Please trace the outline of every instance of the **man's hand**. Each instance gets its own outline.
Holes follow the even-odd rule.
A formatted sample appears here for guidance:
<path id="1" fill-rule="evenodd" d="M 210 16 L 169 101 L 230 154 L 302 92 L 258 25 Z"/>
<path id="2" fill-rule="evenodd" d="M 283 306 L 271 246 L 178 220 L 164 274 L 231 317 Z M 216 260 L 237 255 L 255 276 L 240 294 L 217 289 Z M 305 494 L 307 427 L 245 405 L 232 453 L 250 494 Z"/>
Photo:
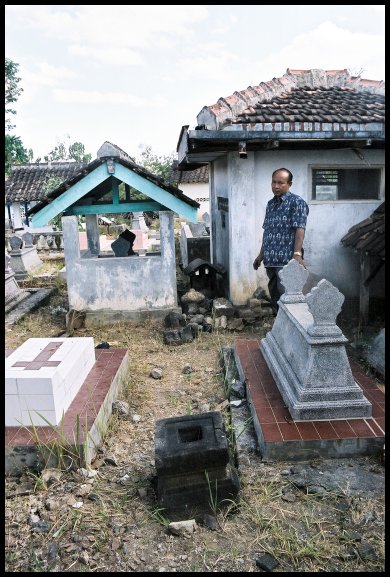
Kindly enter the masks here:
<path id="1" fill-rule="evenodd" d="M 294 253 L 293 258 L 298 261 L 298 263 L 304 267 L 306 270 L 306 267 L 304 263 L 304 261 L 302 257 L 303 256 L 295 255 Z"/>
<path id="2" fill-rule="evenodd" d="M 261 264 L 263 257 L 259 254 L 256 258 L 253 263 L 253 266 L 254 270 L 257 270 Z"/>

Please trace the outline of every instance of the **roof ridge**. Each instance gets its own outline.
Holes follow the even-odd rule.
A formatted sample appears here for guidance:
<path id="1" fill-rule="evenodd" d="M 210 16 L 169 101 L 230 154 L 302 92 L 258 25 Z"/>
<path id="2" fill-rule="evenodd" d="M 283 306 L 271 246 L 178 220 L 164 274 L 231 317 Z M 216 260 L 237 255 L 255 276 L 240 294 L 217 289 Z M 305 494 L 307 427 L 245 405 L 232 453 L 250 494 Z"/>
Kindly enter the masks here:
<path id="1" fill-rule="evenodd" d="M 352 76 L 348 69 L 332 70 L 313 69 L 301 70 L 288 68 L 283 76 L 265 82 L 261 82 L 255 86 L 249 86 L 241 91 L 235 91 L 232 95 L 225 97 L 220 97 L 215 104 L 203 107 L 197 116 L 198 126 L 203 126 L 210 130 L 217 130 L 230 123 L 233 118 L 249 107 L 261 101 L 266 102 L 277 96 L 287 92 L 291 92 L 294 88 L 331 88 L 336 87 L 353 89 L 358 91 L 384 94 L 385 85 L 384 81 L 379 81 L 363 79 L 359 76 Z"/>

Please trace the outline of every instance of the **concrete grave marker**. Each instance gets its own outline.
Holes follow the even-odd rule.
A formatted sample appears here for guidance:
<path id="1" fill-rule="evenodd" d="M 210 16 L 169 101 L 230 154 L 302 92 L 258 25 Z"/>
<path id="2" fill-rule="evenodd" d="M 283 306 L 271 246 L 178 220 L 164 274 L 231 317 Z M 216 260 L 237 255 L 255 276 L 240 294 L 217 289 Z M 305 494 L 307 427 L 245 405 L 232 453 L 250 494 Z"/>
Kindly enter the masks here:
<path id="1" fill-rule="evenodd" d="M 5 359 L 5 426 L 12 426 L 41 426 L 58 425 L 63 415 L 70 405 L 95 362 L 95 353 L 93 337 L 81 337 L 77 338 L 30 338 Z"/>
<path id="2" fill-rule="evenodd" d="M 308 271 L 295 260 L 291 260 L 279 273 L 280 278 L 287 291 L 279 300 L 279 310 L 271 331 L 261 340 L 260 348 L 293 420 L 352 419 L 370 417 L 372 409 L 371 403 L 365 398 L 361 389 L 354 379 L 345 349 L 346 338 L 335 322 L 345 297 L 331 283 L 323 278 L 306 297 L 301 292 L 307 278 Z"/>

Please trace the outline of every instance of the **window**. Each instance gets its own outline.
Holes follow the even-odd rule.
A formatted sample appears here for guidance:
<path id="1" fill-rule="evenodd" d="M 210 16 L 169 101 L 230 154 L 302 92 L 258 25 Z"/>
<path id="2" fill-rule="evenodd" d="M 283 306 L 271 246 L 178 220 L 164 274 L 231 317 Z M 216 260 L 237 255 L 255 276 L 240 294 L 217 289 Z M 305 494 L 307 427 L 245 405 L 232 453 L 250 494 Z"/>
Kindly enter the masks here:
<path id="1" fill-rule="evenodd" d="M 355 200 L 368 200 L 372 199 L 376 200 L 380 198 L 381 169 L 377 168 L 336 169 L 322 168 L 322 169 L 312 169 L 312 199 L 320 201 Z"/>

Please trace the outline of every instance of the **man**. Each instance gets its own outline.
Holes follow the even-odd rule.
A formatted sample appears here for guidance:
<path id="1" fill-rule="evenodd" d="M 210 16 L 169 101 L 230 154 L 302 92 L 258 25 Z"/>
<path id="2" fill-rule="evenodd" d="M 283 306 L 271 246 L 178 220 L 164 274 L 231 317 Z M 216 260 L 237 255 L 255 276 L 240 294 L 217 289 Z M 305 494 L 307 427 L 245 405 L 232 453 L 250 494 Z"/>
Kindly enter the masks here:
<path id="1" fill-rule="evenodd" d="M 283 292 L 278 273 L 292 258 L 296 259 L 301 265 L 305 266 L 303 260 L 303 246 L 307 217 L 309 210 L 307 203 L 300 197 L 290 192 L 293 176 L 287 168 L 279 168 L 273 172 L 271 185 L 274 197 L 267 204 L 263 227 L 264 231 L 262 244 L 260 252 L 253 263 L 253 267 L 256 271 L 263 261 L 268 278 L 268 285 L 272 306 L 275 313 L 278 309 L 278 300 Z"/>

